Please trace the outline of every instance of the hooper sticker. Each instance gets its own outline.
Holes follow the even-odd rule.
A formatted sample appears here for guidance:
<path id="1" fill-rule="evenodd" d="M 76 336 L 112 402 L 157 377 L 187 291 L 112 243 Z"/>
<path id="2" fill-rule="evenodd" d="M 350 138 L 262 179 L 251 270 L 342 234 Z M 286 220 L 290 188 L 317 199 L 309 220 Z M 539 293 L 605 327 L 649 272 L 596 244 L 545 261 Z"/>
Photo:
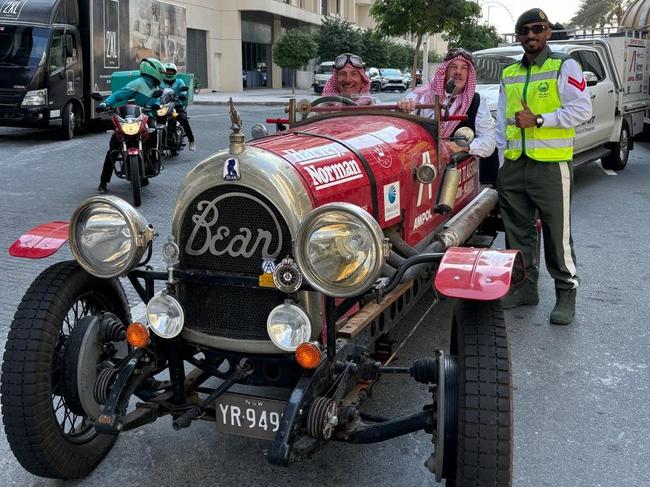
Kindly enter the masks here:
<path id="1" fill-rule="evenodd" d="M 399 188 L 400 184 L 398 180 L 396 182 L 384 185 L 384 220 L 387 221 L 400 216 L 401 205 L 400 204 L 400 190 Z"/>

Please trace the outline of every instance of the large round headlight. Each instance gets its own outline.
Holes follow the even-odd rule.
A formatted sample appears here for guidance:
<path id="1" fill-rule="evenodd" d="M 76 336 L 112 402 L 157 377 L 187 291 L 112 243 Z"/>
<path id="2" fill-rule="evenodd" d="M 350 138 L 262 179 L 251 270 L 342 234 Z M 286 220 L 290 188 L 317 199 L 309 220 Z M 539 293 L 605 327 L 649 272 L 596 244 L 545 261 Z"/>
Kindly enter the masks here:
<path id="1" fill-rule="evenodd" d="M 287 302 L 274 308 L 269 315 L 267 319 L 267 331 L 272 342 L 279 348 L 286 351 L 295 351 L 298 345 L 311 339 L 311 325 L 307 314 L 299 307 L 293 304 Z"/>
<path id="2" fill-rule="evenodd" d="M 380 275 L 387 253 L 382 228 L 363 208 L 347 203 L 331 203 L 322 206 L 309 213 L 297 231 L 294 253 L 300 269 L 311 286 L 327 295 L 335 297 L 349 297 L 361 294 L 369 289 Z"/>
<path id="3" fill-rule="evenodd" d="M 108 278 L 123 275 L 138 264 L 148 244 L 153 238 L 153 230 L 139 212 L 125 201 L 113 196 L 97 196 L 85 200 L 73 214 L 69 231 L 69 239 L 73 255 L 82 267 L 90 273 L 101 278 Z"/>
<path id="4" fill-rule="evenodd" d="M 184 313 L 180 304 L 176 299 L 162 291 L 156 295 L 148 302 L 146 310 L 148 323 L 152 331 L 159 336 L 163 338 L 170 339 L 179 335 L 183 329 L 184 319 Z"/>

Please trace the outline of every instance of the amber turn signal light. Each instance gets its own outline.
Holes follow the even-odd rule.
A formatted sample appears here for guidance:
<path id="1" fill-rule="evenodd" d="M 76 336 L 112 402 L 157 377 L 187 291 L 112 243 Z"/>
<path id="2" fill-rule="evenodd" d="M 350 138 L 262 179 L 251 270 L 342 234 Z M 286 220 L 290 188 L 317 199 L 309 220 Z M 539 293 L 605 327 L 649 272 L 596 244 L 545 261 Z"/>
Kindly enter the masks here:
<path id="1" fill-rule="evenodd" d="M 317 344 L 309 342 L 303 342 L 296 348 L 295 355 L 296 360 L 300 366 L 306 369 L 314 369 L 321 363 L 321 351 Z"/>
<path id="2" fill-rule="evenodd" d="M 132 346 L 136 348 L 142 348 L 146 346 L 149 342 L 149 332 L 146 326 L 138 322 L 134 322 L 128 326 L 126 333 L 127 342 Z"/>

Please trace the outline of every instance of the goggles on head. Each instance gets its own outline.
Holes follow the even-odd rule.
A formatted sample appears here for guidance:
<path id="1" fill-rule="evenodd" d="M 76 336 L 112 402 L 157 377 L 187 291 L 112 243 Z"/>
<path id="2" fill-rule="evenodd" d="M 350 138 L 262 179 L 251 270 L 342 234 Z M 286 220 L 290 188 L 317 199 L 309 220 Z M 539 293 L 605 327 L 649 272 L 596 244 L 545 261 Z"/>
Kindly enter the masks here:
<path id="1" fill-rule="evenodd" d="M 470 63 L 474 65 L 473 57 L 470 51 L 460 48 L 455 48 L 448 51 L 444 58 L 444 61 L 449 61 L 457 57 L 461 57 Z"/>
<path id="2" fill-rule="evenodd" d="M 528 35 L 531 30 L 534 34 L 539 34 L 543 32 L 548 29 L 548 26 L 544 24 L 537 24 L 530 26 L 522 26 L 517 29 L 516 33 L 523 36 Z"/>
<path id="3" fill-rule="evenodd" d="M 340 55 L 335 59 L 334 64 L 335 68 L 340 69 L 344 67 L 348 62 L 354 67 L 359 68 L 363 68 L 365 65 L 361 57 L 354 54 L 346 53 Z"/>

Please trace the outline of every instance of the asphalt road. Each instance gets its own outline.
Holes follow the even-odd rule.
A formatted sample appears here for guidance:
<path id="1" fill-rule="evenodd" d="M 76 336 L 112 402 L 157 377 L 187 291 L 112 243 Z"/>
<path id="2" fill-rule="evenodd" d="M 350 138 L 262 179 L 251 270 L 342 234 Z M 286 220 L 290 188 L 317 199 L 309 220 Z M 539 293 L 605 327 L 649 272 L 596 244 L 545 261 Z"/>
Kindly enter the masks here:
<path id="1" fill-rule="evenodd" d="M 650 486 L 650 392 L 649 263 L 646 250 L 650 236 L 650 153 L 648 145 L 637 144 L 626 170 L 616 175 L 606 175 L 596 163 L 576 169 L 573 219 L 577 258 L 583 284 L 579 291 L 576 322 L 567 328 L 548 325 L 548 315 L 554 303 L 552 280 L 542 271 L 539 306 L 506 312 L 510 337 L 514 390 L 514 483 L 515 487 Z M 265 461 L 265 442 L 218 434 L 211 423 L 196 423 L 183 431 L 173 431 L 168 417 L 153 424 L 121 435 L 113 450 L 89 478 L 65 485 L 103 486 L 107 484 L 149 486 L 319 485 L 356 486 L 385 485 L 414 486 L 435 485 L 423 463 L 431 452 L 430 437 L 421 432 L 374 445 L 329 444 L 320 455 L 286 469 L 272 467 Z M 6 249 L 22 231 L 49 220 L 66 220 L 82 199 L 94 195 L 109 136 L 99 129 L 67 142 L 58 141 L 53 133 L 0 128 L 0 229 L 0 247 Z M 229 122 L 225 106 L 192 107 L 190 119 L 198 140 L 197 153 L 183 152 L 144 190 L 141 211 L 164 239 L 170 231 L 172 211 L 178 187 L 188 169 L 210 153 L 226 146 Z M 17 260 L 0 251 L 0 265 L 6 285 L 0 296 L 0 347 L 4 342 L 18 301 L 37 274 L 52 263 L 72 258 L 67 248 L 42 261 Z M 430 398 L 426 389 L 407 379 L 391 376 L 379 384 L 367 410 L 386 415 L 418 411 Z M 451 301 L 436 306 L 399 354 L 399 365 L 446 347 Z M 24 471 L 13 457 L 3 432 L 0 436 L 0 485 L 57 485 L 62 482 L 37 478 Z M 247 133 L 254 122 L 283 114 L 280 107 L 243 107 L 241 112 Z M 410 315 L 399 336 L 404 336 L 432 301 L 426 298 Z M 110 186 L 111 193 L 130 200 L 129 184 L 115 178 Z"/>

